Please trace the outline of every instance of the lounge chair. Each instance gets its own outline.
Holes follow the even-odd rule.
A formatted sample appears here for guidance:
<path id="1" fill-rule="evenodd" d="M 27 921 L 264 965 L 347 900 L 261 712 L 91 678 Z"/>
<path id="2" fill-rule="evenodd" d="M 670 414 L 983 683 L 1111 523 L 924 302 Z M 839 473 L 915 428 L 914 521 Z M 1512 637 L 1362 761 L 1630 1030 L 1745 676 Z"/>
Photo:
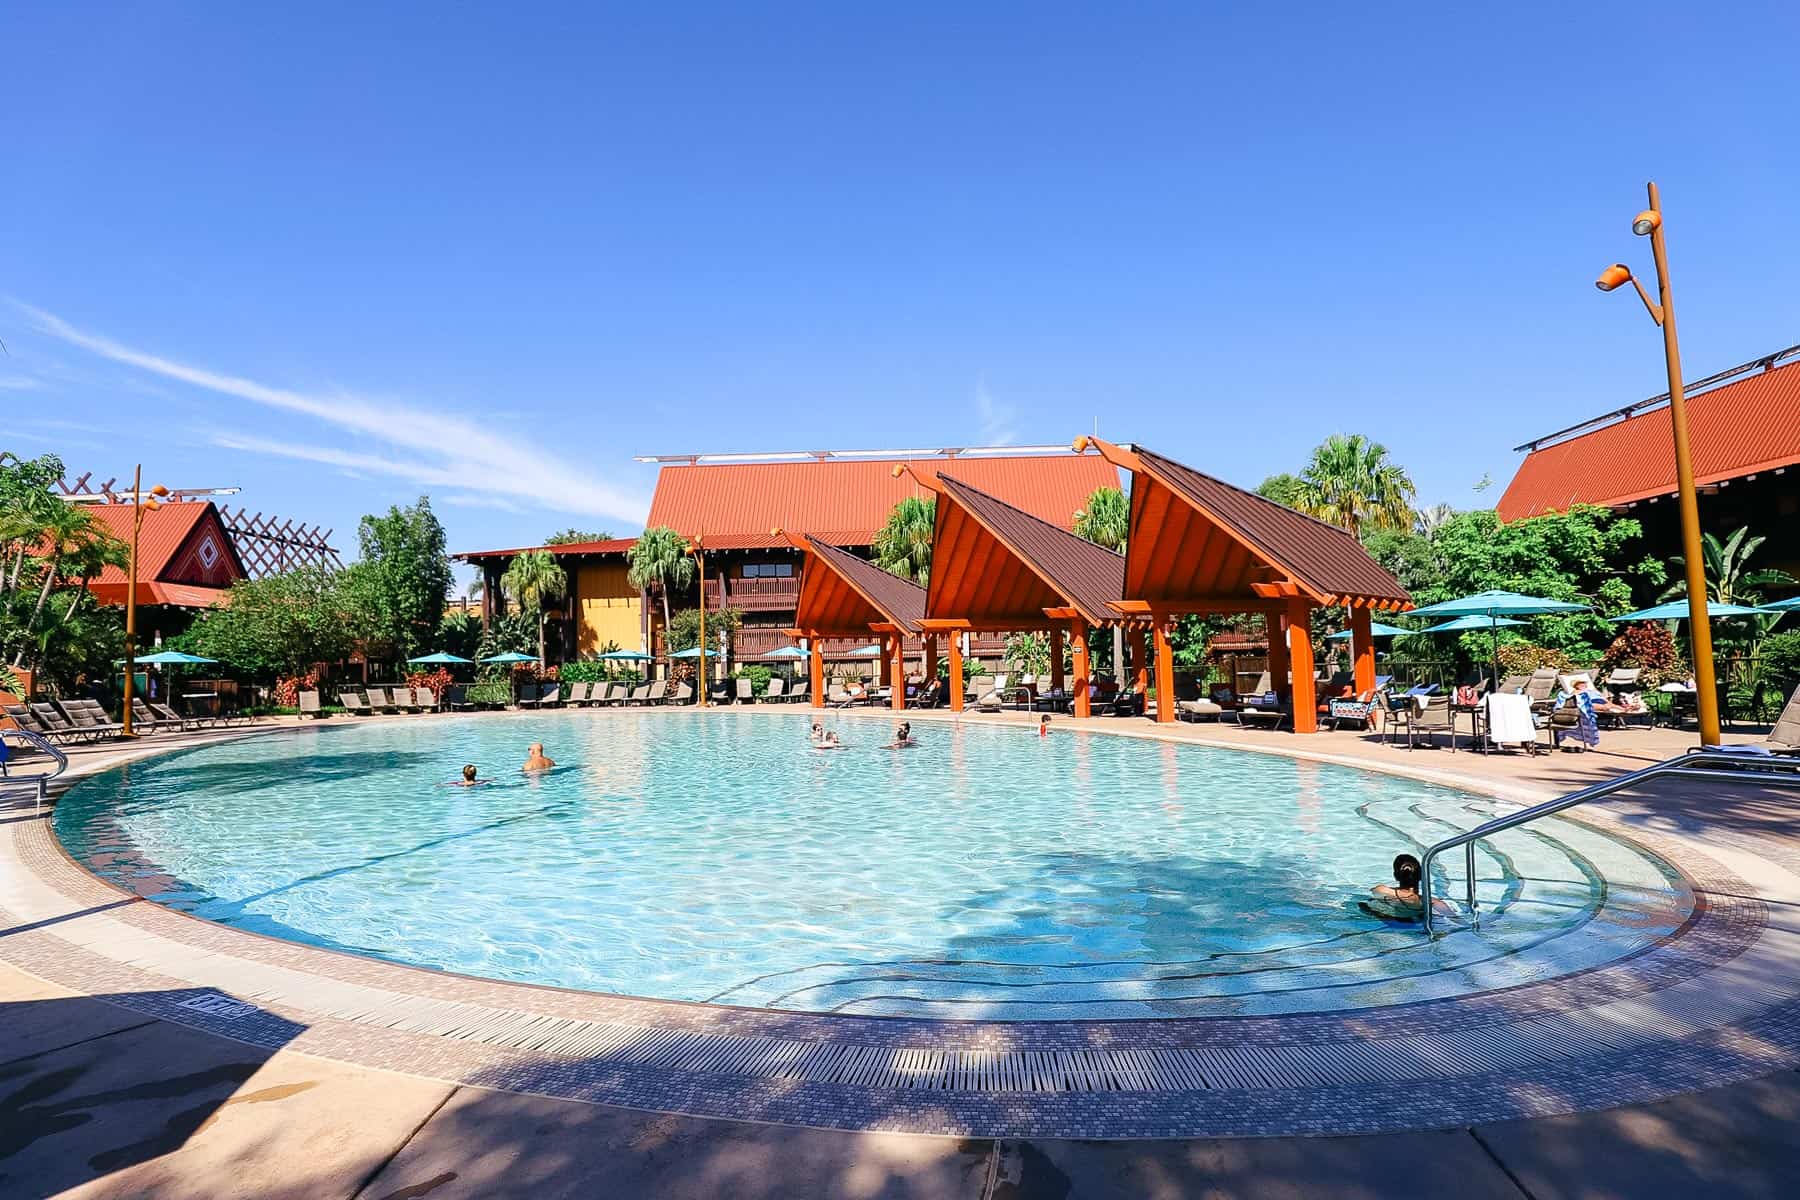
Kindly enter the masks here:
<path id="1" fill-rule="evenodd" d="M 107 736 L 122 732 L 122 723 L 112 721 L 105 709 L 96 701 L 86 698 L 61 700 L 62 707 L 73 723 L 79 727 Z"/>
<path id="2" fill-rule="evenodd" d="M 787 694 L 786 698 L 788 702 L 805 704 L 810 698 L 810 679 L 797 680 L 794 686 Z"/>
<path id="3" fill-rule="evenodd" d="M 970 679 L 969 694 L 973 697 L 972 706 L 979 711 L 997 712 L 1003 708 L 1006 701 L 1008 675 L 1002 674 L 995 676 L 976 676 Z"/>
<path id="4" fill-rule="evenodd" d="M 340 689 L 337 698 L 338 703 L 348 715 L 363 716 L 371 715 L 371 707 L 367 699 L 356 692 L 348 689 Z"/>
<path id="5" fill-rule="evenodd" d="M 765 691 L 764 702 L 769 703 L 780 703 L 786 700 L 786 678 L 779 676 L 772 676 Z"/>
<path id="6" fill-rule="evenodd" d="M 1553 668 L 1543 668 L 1534 671 L 1527 683 L 1524 692 L 1531 700 L 1534 709 L 1546 711 L 1554 705 L 1553 697 L 1557 684 L 1558 672 Z"/>
<path id="7" fill-rule="evenodd" d="M 1530 675 L 1511 675 L 1504 678 L 1498 690 L 1501 694 L 1522 694 L 1530 679 Z"/>
<path id="8" fill-rule="evenodd" d="M 467 691 L 464 685 L 454 684 L 445 687 L 440 706 L 444 711 L 457 712 L 473 711 L 475 706 L 467 698 Z"/>
<path id="9" fill-rule="evenodd" d="M 753 681 L 746 677 L 740 677 L 735 680 L 735 698 L 738 703 L 746 704 L 755 703 Z"/>
<path id="10" fill-rule="evenodd" d="M 174 725 L 185 731 L 190 725 L 197 727 L 202 723 L 202 719 L 183 716 L 168 706 L 154 701 L 146 700 L 142 704 L 164 725 Z"/>
<path id="11" fill-rule="evenodd" d="M 686 681 L 680 681 L 663 698 L 662 703 L 670 705 L 683 705 L 691 703 L 694 697 L 694 687 Z"/>
<path id="12" fill-rule="evenodd" d="M 623 705 L 631 690 L 627 684 L 614 682 L 609 684 L 597 685 L 599 689 L 596 694 L 595 701 L 599 706 L 610 706 Z"/>
<path id="13" fill-rule="evenodd" d="M 1765 742 L 1765 747 L 1776 754 L 1800 754 L 1800 687 L 1797 687 L 1778 716 Z"/>
<path id="14" fill-rule="evenodd" d="M 1408 750 L 1414 749 L 1416 735 L 1423 734 L 1427 748 L 1436 746 L 1431 736 L 1439 731 L 1449 733 L 1452 752 L 1456 749 L 1455 732 L 1450 701 L 1448 697 L 1425 697 L 1423 705 L 1415 711 L 1407 722 Z"/>
<path id="15" fill-rule="evenodd" d="M 429 702 L 426 698 L 430 696 L 428 689 L 412 688 L 393 688 L 392 694 L 397 706 L 408 712 L 417 713 L 429 707 Z"/>
<path id="16" fill-rule="evenodd" d="M 647 682 L 632 688 L 622 703 L 626 706 L 644 704 L 647 700 L 650 686 Z"/>
<path id="17" fill-rule="evenodd" d="M 173 727 L 181 729 L 182 723 L 177 717 L 173 720 L 157 715 L 144 700 L 134 696 L 131 702 L 134 731 L 142 729 L 154 732 Z"/>
<path id="18" fill-rule="evenodd" d="M 1353 723 L 1365 730 L 1373 728 L 1376 709 L 1375 699 L 1371 696 L 1367 698 L 1349 697 L 1334 698 L 1329 701 L 1328 718 L 1334 731 L 1341 729 L 1348 723 Z"/>
<path id="19" fill-rule="evenodd" d="M 22 730 L 55 742 L 66 743 L 75 740 L 82 736 L 78 730 L 53 728 L 34 714 L 28 706 L 19 704 L 8 704 L 0 706 L 0 710 Z"/>
<path id="20" fill-rule="evenodd" d="M 298 707 L 297 720 L 303 720 L 307 717 L 319 718 L 323 716 L 321 706 L 320 692 L 314 690 L 303 690 L 298 693 Z"/>
<path id="21" fill-rule="evenodd" d="M 1237 711 L 1238 723 L 1241 727 L 1252 725 L 1267 725 L 1278 731 L 1284 723 L 1291 724 L 1293 717 L 1293 708 L 1291 700 L 1283 701 L 1272 691 L 1259 696 L 1249 697 Z M 1176 701 L 1178 713 L 1180 701 Z"/>
<path id="22" fill-rule="evenodd" d="M 550 683 L 540 686 L 539 707 L 544 708 L 562 707 L 564 703 L 562 692 L 562 685 L 558 683 Z"/>
<path id="23" fill-rule="evenodd" d="M 719 681 L 710 685 L 707 693 L 709 702 L 715 705 L 728 704 L 734 699 L 735 693 L 730 681 Z"/>
<path id="24" fill-rule="evenodd" d="M 1196 722 L 1209 719 L 1216 722 L 1221 720 L 1225 710 L 1221 705 L 1209 699 L 1197 698 L 1176 701 L 1176 716 L 1178 720 Z"/>
<path id="25" fill-rule="evenodd" d="M 934 678 L 926 683 L 914 694 L 907 701 L 908 706 L 921 709 L 931 709 L 937 707 L 941 702 L 943 687 L 941 680 Z"/>
<path id="26" fill-rule="evenodd" d="M 648 690 L 642 702 L 647 705 L 660 705 L 665 701 L 669 686 L 669 682 L 665 680 L 658 680 L 648 686 Z"/>
<path id="27" fill-rule="evenodd" d="M 367 687 L 366 692 L 366 697 L 372 711 L 376 712 L 389 713 L 396 711 L 394 703 L 390 698 L 386 689 L 378 687 Z"/>
<path id="28" fill-rule="evenodd" d="M 577 702 L 572 694 L 571 701 L 582 707 L 588 707 L 600 704 L 603 700 L 607 685 L 601 682 L 588 682 L 575 686 L 580 692 L 580 697 Z"/>
<path id="29" fill-rule="evenodd" d="M 39 723 L 68 738 L 79 738 L 83 740 L 92 740 L 99 735 L 96 731 L 85 725 L 76 724 L 50 704 L 43 702 L 33 702 L 29 707 Z"/>

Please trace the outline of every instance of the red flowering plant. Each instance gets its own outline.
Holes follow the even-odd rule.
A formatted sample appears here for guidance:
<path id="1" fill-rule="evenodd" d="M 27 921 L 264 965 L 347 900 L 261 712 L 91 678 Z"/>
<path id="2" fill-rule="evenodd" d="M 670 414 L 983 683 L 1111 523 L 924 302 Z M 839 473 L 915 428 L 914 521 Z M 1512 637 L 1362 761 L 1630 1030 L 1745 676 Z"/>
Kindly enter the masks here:
<path id="1" fill-rule="evenodd" d="M 1609 672 L 1615 667 L 1638 668 L 1642 670 L 1638 686 L 1644 690 L 1652 690 L 1667 682 L 1686 680 L 1689 669 L 1668 626 L 1661 622 L 1635 622 L 1625 626 L 1605 652 L 1602 668 Z"/>
<path id="2" fill-rule="evenodd" d="M 453 683 L 452 677 L 447 668 L 441 666 L 432 671 L 412 671 L 406 675 L 406 685 L 410 688 L 428 688 L 437 702 L 442 703 L 445 690 Z"/>
<path id="3" fill-rule="evenodd" d="M 274 702 L 277 707 L 294 708 L 298 706 L 298 696 L 301 691 L 312 691 L 317 689 L 320 676 L 320 672 L 316 667 L 302 674 L 279 679 L 275 687 Z"/>

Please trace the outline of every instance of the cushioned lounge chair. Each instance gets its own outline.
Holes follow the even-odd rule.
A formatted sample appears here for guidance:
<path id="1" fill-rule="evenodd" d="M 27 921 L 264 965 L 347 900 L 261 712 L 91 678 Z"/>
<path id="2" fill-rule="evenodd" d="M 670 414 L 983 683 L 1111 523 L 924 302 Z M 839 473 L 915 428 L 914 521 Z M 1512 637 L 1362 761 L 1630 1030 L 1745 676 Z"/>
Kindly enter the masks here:
<path id="1" fill-rule="evenodd" d="M 155 713 L 144 700 L 134 696 L 131 703 L 134 732 L 141 730 L 156 732 L 182 728 L 182 723 L 178 718 L 172 721 Z"/>
<path id="2" fill-rule="evenodd" d="M 315 690 L 303 690 L 298 693 L 298 707 L 297 720 L 303 720 L 308 717 L 318 718 L 322 717 L 321 701 L 319 692 Z"/>
<path id="3" fill-rule="evenodd" d="M 1209 699 L 1197 698 L 1176 701 L 1176 715 L 1178 720 L 1193 722 L 1208 720 L 1216 722 L 1221 720 L 1225 710 L 1222 706 Z"/>
<path id="4" fill-rule="evenodd" d="M 49 703 L 35 702 L 30 705 L 32 712 L 39 722 L 50 729 L 71 738 L 78 738 L 84 740 L 93 740 L 101 734 L 85 725 L 75 723 Z"/>
<path id="5" fill-rule="evenodd" d="M 97 701 L 87 698 L 80 698 L 61 701 L 62 707 L 73 723 L 82 728 L 96 731 L 106 736 L 122 732 L 123 723 L 113 721 L 107 712 Z"/>
<path id="6" fill-rule="evenodd" d="M 755 701 L 753 681 L 746 677 L 741 677 L 735 680 L 735 699 L 738 703 L 749 704 Z"/>

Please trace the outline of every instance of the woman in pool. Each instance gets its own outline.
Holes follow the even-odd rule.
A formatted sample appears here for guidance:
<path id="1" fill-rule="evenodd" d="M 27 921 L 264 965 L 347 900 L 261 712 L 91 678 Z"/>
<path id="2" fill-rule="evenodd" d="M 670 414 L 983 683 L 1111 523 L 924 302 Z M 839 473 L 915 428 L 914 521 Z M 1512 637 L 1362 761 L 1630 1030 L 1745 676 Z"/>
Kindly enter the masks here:
<path id="1" fill-rule="evenodd" d="M 894 740 L 882 748 L 890 749 L 909 748 L 919 745 L 911 734 L 910 722 L 902 722 L 896 729 Z"/>
<path id="2" fill-rule="evenodd" d="M 451 781 L 447 786 L 469 787 L 484 786 L 492 781 L 477 779 L 478 770 L 475 764 L 467 764 L 462 769 L 460 780 Z"/>
<path id="3" fill-rule="evenodd" d="M 811 725 L 809 740 L 814 747 L 819 746 L 823 741 L 825 734 L 822 724 L 815 720 Z"/>
<path id="4" fill-rule="evenodd" d="M 822 734 L 819 740 L 814 743 L 814 748 L 821 750 L 834 750 L 843 748 L 836 731 L 827 731 Z"/>
<path id="5" fill-rule="evenodd" d="M 1392 911 L 1394 915 L 1416 915 L 1422 907 L 1422 899 L 1419 889 L 1421 866 L 1419 861 L 1414 855 L 1402 853 L 1395 858 L 1392 867 L 1395 883 L 1377 885 L 1371 890 L 1377 904 Z"/>

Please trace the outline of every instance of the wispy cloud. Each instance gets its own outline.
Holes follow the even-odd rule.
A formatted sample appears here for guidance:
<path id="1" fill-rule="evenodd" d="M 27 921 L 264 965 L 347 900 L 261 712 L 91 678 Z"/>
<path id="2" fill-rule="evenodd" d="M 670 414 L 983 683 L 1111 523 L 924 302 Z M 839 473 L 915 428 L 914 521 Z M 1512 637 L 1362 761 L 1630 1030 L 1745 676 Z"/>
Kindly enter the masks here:
<path id="1" fill-rule="evenodd" d="M 42 380 L 29 376 L 17 374 L 0 375 L 0 391 L 17 391 L 40 390 L 44 385 Z"/>
<path id="2" fill-rule="evenodd" d="M 456 507 L 493 509 L 516 514 L 524 514 L 527 510 L 513 502 L 492 496 L 460 493 L 449 493 L 438 496 L 438 500 L 446 505 Z"/>
<path id="3" fill-rule="evenodd" d="M 1017 412 L 1015 406 L 995 399 L 983 378 L 977 384 L 974 394 L 981 444 L 991 446 L 1009 445 L 1017 440 L 1016 420 Z"/>
<path id="4" fill-rule="evenodd" d="M 242 451 L 299 459 L 372 474 L 385 474 L 428 486 L 455 486 L 464 496 L 485 496 L 534 508 L 636 523 L 643 519 L 647 506 L 643 498 L 565 461 L 541 447 L 458 415 L 345 392 L 328 395 L 297 391 L 163 357 L 78 328 L 51 313 L 14 301 L 41 332 L 108 360 L 168 380 L 313 419 L 357 438 L 360 446 L 379 445 L 355 451 L 231 433 L 214 434 L 215 444 Z"/>

